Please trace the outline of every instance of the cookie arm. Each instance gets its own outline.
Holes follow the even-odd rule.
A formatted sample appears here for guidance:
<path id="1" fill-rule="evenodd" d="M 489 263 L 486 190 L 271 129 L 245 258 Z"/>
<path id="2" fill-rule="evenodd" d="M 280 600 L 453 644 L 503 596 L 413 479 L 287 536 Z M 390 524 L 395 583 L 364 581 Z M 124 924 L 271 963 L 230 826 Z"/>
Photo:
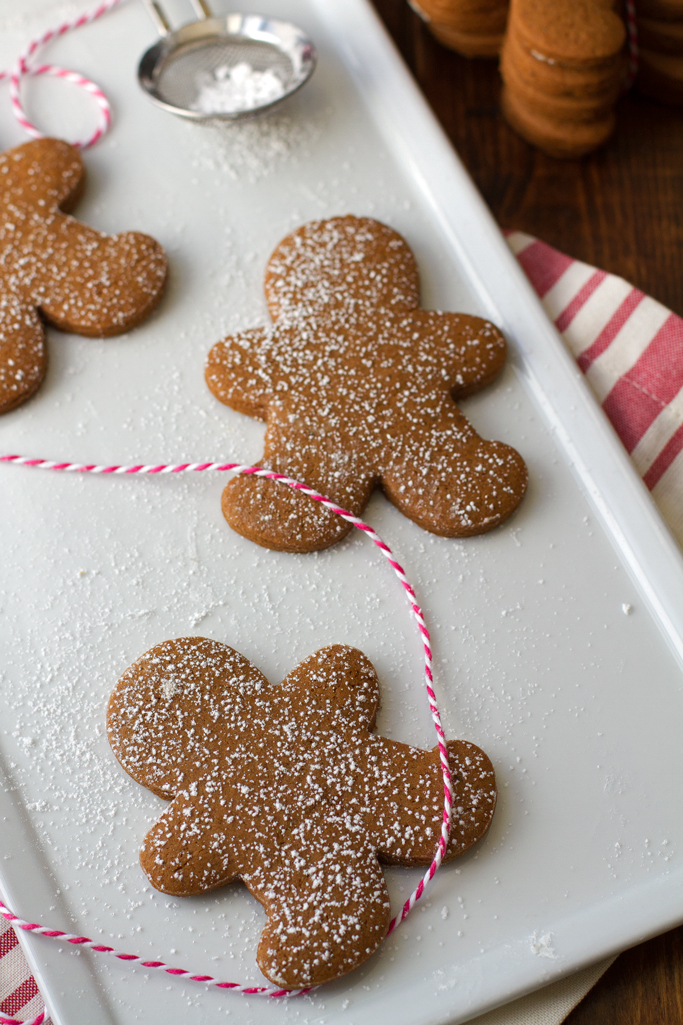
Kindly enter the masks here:
<path id="1" fill-rule="evenodd" d="M 284 721 L 300 721 L 305 729 L 315 716 L 318 723 L 327 721 L 335 723 L 330 728 L 336 732 L 362 728 L 369 730 L 373 728 L 379 703 L 379 682 L 373 665 L 364 653 L 348 645 L 329 645 L 318 650 L 298 664 L 285 678 L 273 696 L 273 706 Z"/>
<path id="2" fill-rule="evenodd" d="M 156 644 L 126 670 L 114 688 L 107 708 L 107 733 L 112 750 L 125 771 L 137 782 L 163 799 L 170 800 L 208 774 L 219 777 L 225 764 L 226 748 L 224 732 L 215 725 L 219 719 L 224 729 L 231 721 L 239 733 L 250 721 L 253 698 L 268 686 L 266 679 L 254 665 L 232 648 L 208 638 L 188 637 Z"/>
<path id="3" fill-rule="evenodd" d="M 418 310 L 411 315 L 414 331 L 420 338 L 418 345 L 421 351 L 433 355 L 437 372 L 447 383 L 454 398 L 462 397 L 482 389 L 492 382 L 501 372 L 505 363 L 507 350 L 505 338 L 493 324 L 479 317 L 463 314 Z"/>
<path id="4" fill-rule="evenodd" d="M 140 863 L 153 886 L 162 892 L 178 896 L 199 894 L 234 881 L 240 874 L 242 866 L 230 842 L 229 832 L 223 824 L 223 818 L 230 818 L 229 809 L 222 808 L 219 816 L 209 802 L 202 802 L 200 797 L 190 797 L 186 791 L 178 795 L 145 837 L 140 852 Z"/>
<path id="5" fill-rule="evenodd" d="M 278 369 L 270 356 L 269 335 L 264 328 L 256 328 L 228 337 L 214 345 L 208 356 L 205 371 L 206 382 L 213 395 L 220 401 L 236 411 L 263 420 L 267 418 L 268 405 L 276 391 L 285 391 L 287 386 L 285 375 Z"/>
<path id="6" fill-rule="evenodd" d="M 67 216 L 60 216 L 49 257 L 43 261 L 36 299 L 41 311 L 49 322 L 62 330 L 87 336 L 100 337 L 120 334 L 140 323 L 157 305 L 165 288 L 167 270 L 166 259 L 162 248 L 151 237 L 134 232 L 111 236 L 100 233 Z"/>
<path id="7" fill-rule="evenodd" d="M 379 737 L 372 737 L 368 777 L 370 807 L 376 807 L 374 840 L 382 861 L 393 864 L 414 865 L 429 864 L 434 856 L 440 836 L 444 802 L 444 787 L 438 750 L 425 751 Z M 448 743 L 454 797 L 451 830 L 446 858 L 450 859 L 463 853 L 486 834 L 491 821 L 496 801 L 495 775 L 490 761 L 484 752 L 473 744 L 456 740 Z"/>

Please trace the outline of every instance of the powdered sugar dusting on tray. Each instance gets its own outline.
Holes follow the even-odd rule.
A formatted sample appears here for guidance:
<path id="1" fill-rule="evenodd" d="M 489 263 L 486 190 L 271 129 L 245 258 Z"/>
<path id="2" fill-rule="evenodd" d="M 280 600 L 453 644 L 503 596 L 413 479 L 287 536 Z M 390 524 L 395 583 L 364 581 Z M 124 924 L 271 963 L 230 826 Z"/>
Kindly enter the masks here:
<path id="1" fill-rule="evenodd" d="M 270 176 L 283 165 L 302 166 L 309 157 L 311 148 L 322 131 L 322 114 L 315 119 L 300 112 L 297 116 L 274 110 L 252 120 L 232 122 L 228 125 L 217 121 L 198 126 L 189 123 L 184 126 L 192 139 L 192 162 L 195 167 L 216 172 L 224 183 L 225 178 L 253 183 Z"/>
<path id="2" fill-rule="evenodd" d="M 81 15 L 93 7 L 92 0 L 72 0 L 68 2 L 61 0 L 41 0 L 37 3 L 35 1 L 29 5 L 6 5 L 4 10 L 0 13 L 0 31 L 7 32 L 20 30 L 25 33 L 38 31 L 38 26 L 47 28 L 56 23 L 63 22 Z"/>

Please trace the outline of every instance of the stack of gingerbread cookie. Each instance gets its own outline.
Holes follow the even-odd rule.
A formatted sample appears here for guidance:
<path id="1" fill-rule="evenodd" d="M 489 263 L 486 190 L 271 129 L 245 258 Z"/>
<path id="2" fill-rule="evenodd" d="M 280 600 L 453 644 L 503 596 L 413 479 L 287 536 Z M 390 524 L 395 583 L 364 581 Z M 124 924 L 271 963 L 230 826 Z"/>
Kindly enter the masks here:
<path id="1" fill-rule="evenodd" d="M 505 117 L 518 133 L 551 156 L 569 158 L 581 156 L 603 143 L 613 131 L 615 121 L 613 108 L 623 82 L 626 69 L 626 32 L 623 20 L 615 11 L 611 0 L 574 0 L 560 4 L 552 0 L 512 0 L 501 62 L 503 82 L 502 104 Z M 676 0 L 658 0 L 672 4 Z"/>
<path id="2" fill-rule="evenodd" d="M 416 0 L 409 0 L 413 8 L 428 24 L 431 32 L 440 42 L 466 57 L 494 57 L 499 54 L 503 43 L 508 11 L 508 0 Z"/>
<path id="3" fill-rule="evenodd" d="M 641 92 L 664 103 L 683 104 L 683 0 L 639 0 L 637 23 L 640 48 L 639 70 L 637 83 Z"/>

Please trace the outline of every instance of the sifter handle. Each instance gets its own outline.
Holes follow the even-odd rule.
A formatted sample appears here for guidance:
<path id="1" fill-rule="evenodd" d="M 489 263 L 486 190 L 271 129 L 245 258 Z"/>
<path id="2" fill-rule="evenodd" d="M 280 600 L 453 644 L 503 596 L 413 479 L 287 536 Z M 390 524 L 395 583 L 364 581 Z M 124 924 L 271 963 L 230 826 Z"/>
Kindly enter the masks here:
<path id="1" fill-rule="evenodd" d="M 200 20 L 210 19 L 213 18 L 213 14 L 206 0 L 191 0 L 192 5 Z"/>
<path id="2" fill-rule="evenodd" d="M 156 0 L 142 0 L 143 4 L 148 12 L 159 34 L 163 39 L 170 31 L 170 25 L 164 11 Z"/>

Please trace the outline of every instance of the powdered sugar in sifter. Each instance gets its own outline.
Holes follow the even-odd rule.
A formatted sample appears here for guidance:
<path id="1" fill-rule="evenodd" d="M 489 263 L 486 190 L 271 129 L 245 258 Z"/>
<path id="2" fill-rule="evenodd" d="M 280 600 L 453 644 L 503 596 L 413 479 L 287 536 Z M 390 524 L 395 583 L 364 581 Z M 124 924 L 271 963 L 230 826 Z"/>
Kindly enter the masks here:
<path id="1" fill-rule="evenodd" d="M 143 0 L 162 38 L 142 56 L 138 70 L 138 81 L 154 103 L 178 115 L 195 120 L 239 120 L 259 115 L 289 97 L 309 79 L 315 68 L 317 56 L 315 48 L 309 37 L 295 25 L 260 15 L 235 13 L 214 18 L 205 0 L 191 0 L 199 19 L 173 30 L 157 0 Z"/>

